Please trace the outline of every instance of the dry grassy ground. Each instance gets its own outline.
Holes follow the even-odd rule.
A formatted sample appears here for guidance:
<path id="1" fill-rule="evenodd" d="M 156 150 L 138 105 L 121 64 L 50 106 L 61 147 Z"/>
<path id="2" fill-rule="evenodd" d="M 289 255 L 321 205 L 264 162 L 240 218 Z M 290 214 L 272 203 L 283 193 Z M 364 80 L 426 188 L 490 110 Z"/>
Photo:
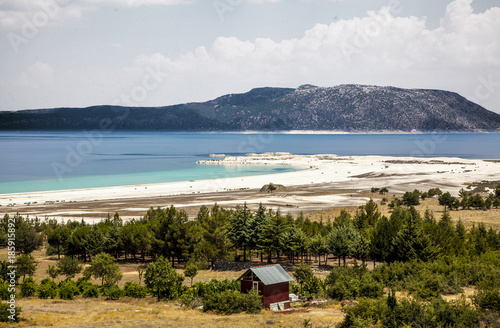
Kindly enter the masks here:
<path id="1" fill-rule="evenodd" d="M 301 327 L 304 321 L 310 319 L 315 327 L 332 327 L 343 318 L 340 305 L 335 305 L 325 309 L 315 308 L 309 308 L 307 312 L 288 314 L 276 314 L 269 311 L 263 311 L 259 314 L 236 314 L 228 316 L 205 313 L 199 310 L 185 309 L 175 302 L 157 302 L 155 298 L 150 297 L 139 300 L 126 297 L 117 301 L 109 301 L 104 298 L 94 299 L 84 299 L 78 296 L 74 301 L 54 300 L 42 300 L 35 298 L 17 299 L 17 304 L 22 307 L 23 322 L 8 326 L 17 327 L 145 327 L 254 327 L 258 326 L 271 327 Z M 48 276 L 46 272 L 49 265 L 55 265 L 58 256 L 46 256 L 44 249 L 33 252 L 37 262 L 37 270 L 34 278 L 37 283 Z M 222 271 L 200 270 L 193 282 L 208 281 L 214 278 L 219 279 L 237 279 L 244 271 Z M 119 284 L 122 288 L 126 281 L 140 281 L 137 269 L 140 263 L 126 263 L 120 262 L 120 267 L 123 277 Z M 0 249 L 0 260 L 7 259 L 6 249 Z M 185 279 L 184 284 L 190 286 L 190 279 Z M 181 269 L 176 270 L 182 274 Z M 55 280 L 58 282 L 62 277 Z"/>
<path id="2" fill-rule="evenodd" d="M 50 265 L 56 266 L 57 260 L 57 255 L 46 256 L 45 247 L 40 250 L 35 251 L 31 254 L 36 258 L 37 268 L 34 278 L 37 283 L 39 283 L 44 279 L 49 277 L 46 271 Z M 139 283 L 139 274 L 138 270 L 139 266 L 146 265 L 142 262 L 122 261 L 122 260 L 118 262 L 123 277 L 118 284 L 122 289 L 125 283 L 130 281 Z M 193 283 L 200 282 L 207 282 L 213 279 L 236 279 L 245 271 L 223 271 L 199 270 L 197 276 L 193 278 Z M 7 260 L 7 251 L 5 247 L 0 250 L 0 260 Z M 184 285 L 189 286 L 190 284 L 190 279 L 185 279 Z M 90 280 L 96 284 L 100 284 L 101 280 Z M 58 282 L 66 277 L 61 276 L 55 280 Z M 179 268 L 175 270 L 182 275 L 183 270 Z M 83 276 L 80 274 L 73 279 L 75 280 Z"/>
<path id="3" fill-rule="evenodd" d="M 309 312 L 288 314 L 276 314 L 269 311 L 263 311 L 259 314 L 236 314 L 227 316 L 204 313 L 198 310 L 185 310 L 173 302 L 157 302 L 153 297 L 140 300 L 125 298 L 118 301 L 107 301 L 103 299 L 77 299 L 73 301 L 51 300 L 40 300 L 32 298 L 18 300 L 18 304 L 23 308 L 23 322 L 8 326 L 17 327 L 155 327 L 301 327 L 305 319 L 310 319 L 315 327 L 332 327 L 343 318 L 339 305 L 325 309 L 310 309 Z"/>
<path id="4" fill-rule="evenodd" d="M 487 227 L 500 228 L 500 208 L 498 209 L 493 208 L 489 210 L 478 210 L 474 209 L 466 210 L 454 210 L 449 212 L 454 222 L 456 222 L 460 219 L 464 225 L 468 228 L 475 224 L 476 226 L 480 223 L 484 223 Z M 326 223 L 328 219 L 332 220 L 344 210 L 354 216 L 359 208 L 358 206 L 350 206 L 346 207 L 339 207 L 317 211 L 307 214 L 307 217 L 315 221 L 322 220 Z M 429 198 L 419 202 L 421 204 L 415 207 L 422 215 L 428 209 L 433 212 L 435 217 L 437 220 L 442 216 L 444 209 L 438 202 L 436 198 Z M 366 197 L 373 197 L 374 201 L 377 201 L 379 207 L 379 211 L 385 216 L 389 217 L 391 208 L 387 205 L 381 205 L 381 196 L 377 194 L 366 193 Z M 382 196 L 387 198 L 390 202 L 395 196 Z"/>
<path id="5" fill-rule="evenodd" d="M 20 324 L 8 325 L 14 327 L 97 327 L 219 327 L 298 327 L 303 326 L 305 320 L 311 320 L 313 327 L 332 327 L 343 318 L 340 305 L 332 305 L 326 308 L 309 307 L 307 312 L 295 313 L 286 315 L 263 311 L 259 314 L 252 315 L 246 314 L 238 314 L 227 316 L 204 313 L 198 310 L 184 309 L 174 302 L 159 302 L 150 297 L 140 300 L 125 298 L 118 301 L 108 301 L 103 298 L 97 299 L 84 299 L 80 297 L 73 301 L 53 300 L 41 300 L 34 298 L 16 300 L 23 310 L 22 316 L 23 320 Z M 450 213 L 455 222 L 460 218 L 467 227 L 481 222 L 488 226 L 500 228 L 500 209 L 492 209 L 487 211 L 477 210 L 469 210 L 451 211 Z M 46 272 L 49 265 L 55 265 L 58 256 L 45 256 L 45 249 L 33 253 L 38 263 L 35 279 L 38 283 L 48 276 Z M 123 277 L 119 284 L 122 288 L 125 283 L 129 281 L 139 282 L 138 266 L 142 263 L 138 261 L 121 261 L 119 264 Z M 323 223 L 338 216 L 341 210 L 345 210 L 354 215 L 358 209 L 357 205 L 327 209 L 310 213 L 306 215 L 313 220 L 323 219 Z M 234 279 L 240 276 L 243 271 L 220 271 L 200 270 L 193 282 L 208 281 L 213 278 L 222 279 Z M 416 208 L 422 213 L 427 209 L 432 210 L 437 220 L 443 214 L 443 207 L 439 205 L 437 199 L 426 199 Z M 378 201 L 380 211 L 386 216 L 390 216 L 390 208 L 386 205 L 380 205 L 381 195 L 365 192 L 363 196 L 372 197 Z M 5 260 L 7 256 L 6 249 L 0 249 L 0 260 Z M 327 272 L 321 272 L 317 275 L 322 278 L 326 277 Z M 469 295 L 473 293 L 473 289 L 469 288 L 464 291 Z M 459 296 L 450 294 L 446 299 L 452 299 Z M 330 261 L 329 265 L 336 265 L 336 261 Z M 189 285 L 190 281 L 186 279 L 184 284 Z M 384 196 L 391 200 L 394 196 Z"/>

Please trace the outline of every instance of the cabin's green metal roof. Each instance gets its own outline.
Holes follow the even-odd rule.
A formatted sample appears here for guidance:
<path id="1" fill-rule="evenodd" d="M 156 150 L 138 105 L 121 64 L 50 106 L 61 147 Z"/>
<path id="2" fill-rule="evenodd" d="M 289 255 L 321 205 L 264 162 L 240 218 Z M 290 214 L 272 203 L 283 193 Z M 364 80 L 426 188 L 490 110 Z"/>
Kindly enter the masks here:
<path id="1" fill-rule="evenodd" d="M 239 280 L 246 276 L 250 271 L 254 273 L 264 285 L 269 285 L 286 282 L 292 281 L 294 279 L 278 264 L 270 265 L 258 267 L 251 268 L 246 271 L 238 280 Z"/>

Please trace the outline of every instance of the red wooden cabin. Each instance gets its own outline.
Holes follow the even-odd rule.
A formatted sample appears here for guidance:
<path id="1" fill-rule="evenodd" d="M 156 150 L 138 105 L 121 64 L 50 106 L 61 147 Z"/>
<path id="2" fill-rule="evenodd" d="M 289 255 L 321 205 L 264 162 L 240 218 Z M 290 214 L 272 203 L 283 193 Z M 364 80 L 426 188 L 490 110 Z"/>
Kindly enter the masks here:
<path id="1" fill-rule="evenodd" d="M 289 282 L 294 279 L 278 264 L 273 265 L 269 265 L 251 268 L 246 271 L 244 274 L 237 279 L 241 281 L 241 293 L 247 293 L 253 289 L 257 289 L 263 297 L 263 302 L 264 308 L 285 309 L 290 308 L 289 295 Z"/>

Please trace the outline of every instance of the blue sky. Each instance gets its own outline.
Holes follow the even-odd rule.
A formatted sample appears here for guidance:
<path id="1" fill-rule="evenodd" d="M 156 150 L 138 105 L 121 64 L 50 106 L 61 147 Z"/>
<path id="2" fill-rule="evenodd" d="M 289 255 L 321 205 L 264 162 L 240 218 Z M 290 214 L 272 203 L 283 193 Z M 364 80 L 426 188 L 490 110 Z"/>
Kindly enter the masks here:
<path id="1" fill-rule="evenodd" d="M 212 99 L 224 94 L 244 92 L 260 86 L 294 87 L 304 84 L 327 86 L 351 83 L 416 88 L 442 89 L 456 92 L 500 114 L 500 0 L 289 0 L 0 0 L 0 110 L 60 107 L 82 107 L 103 104 L 146 106 L 159 106 Z"/>

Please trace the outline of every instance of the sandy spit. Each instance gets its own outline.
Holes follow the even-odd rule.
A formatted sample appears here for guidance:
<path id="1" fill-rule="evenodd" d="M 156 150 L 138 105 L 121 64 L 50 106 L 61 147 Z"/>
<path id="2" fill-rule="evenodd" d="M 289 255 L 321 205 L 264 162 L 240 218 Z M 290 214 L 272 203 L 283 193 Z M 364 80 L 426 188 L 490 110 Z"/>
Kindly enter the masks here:
<path id="1" fill-rule="evenodd" d="M 55 191 L 35 192 L 0 195 L 0 203 L 1 207 L 17 204 L 35 203 L 39 204 L 110 199 L 139 198 L 209 193 L 259 188 L 271 182 L 288 186 L 300 185 L 329 184 L 352 188 L 368 189 L 374 186 L 392 186 L 427 180 L 435 186 L 446 185 L 446 190 L 456 194 L 466 183 L 500 179 L 500 162 L 454 158 L 426 158 L 367 156 L 340 156 L 329 154 L 307 155 L 295 155 L 287 153 L 266 153 L 264 154 L 249 154 L 239 157 L 227 156 L 208 161 L 199 162 L 199 165 L 283 165 L 297 168 L 292 172 L 245 177 L 237 177 L 165 183 Z"/>

